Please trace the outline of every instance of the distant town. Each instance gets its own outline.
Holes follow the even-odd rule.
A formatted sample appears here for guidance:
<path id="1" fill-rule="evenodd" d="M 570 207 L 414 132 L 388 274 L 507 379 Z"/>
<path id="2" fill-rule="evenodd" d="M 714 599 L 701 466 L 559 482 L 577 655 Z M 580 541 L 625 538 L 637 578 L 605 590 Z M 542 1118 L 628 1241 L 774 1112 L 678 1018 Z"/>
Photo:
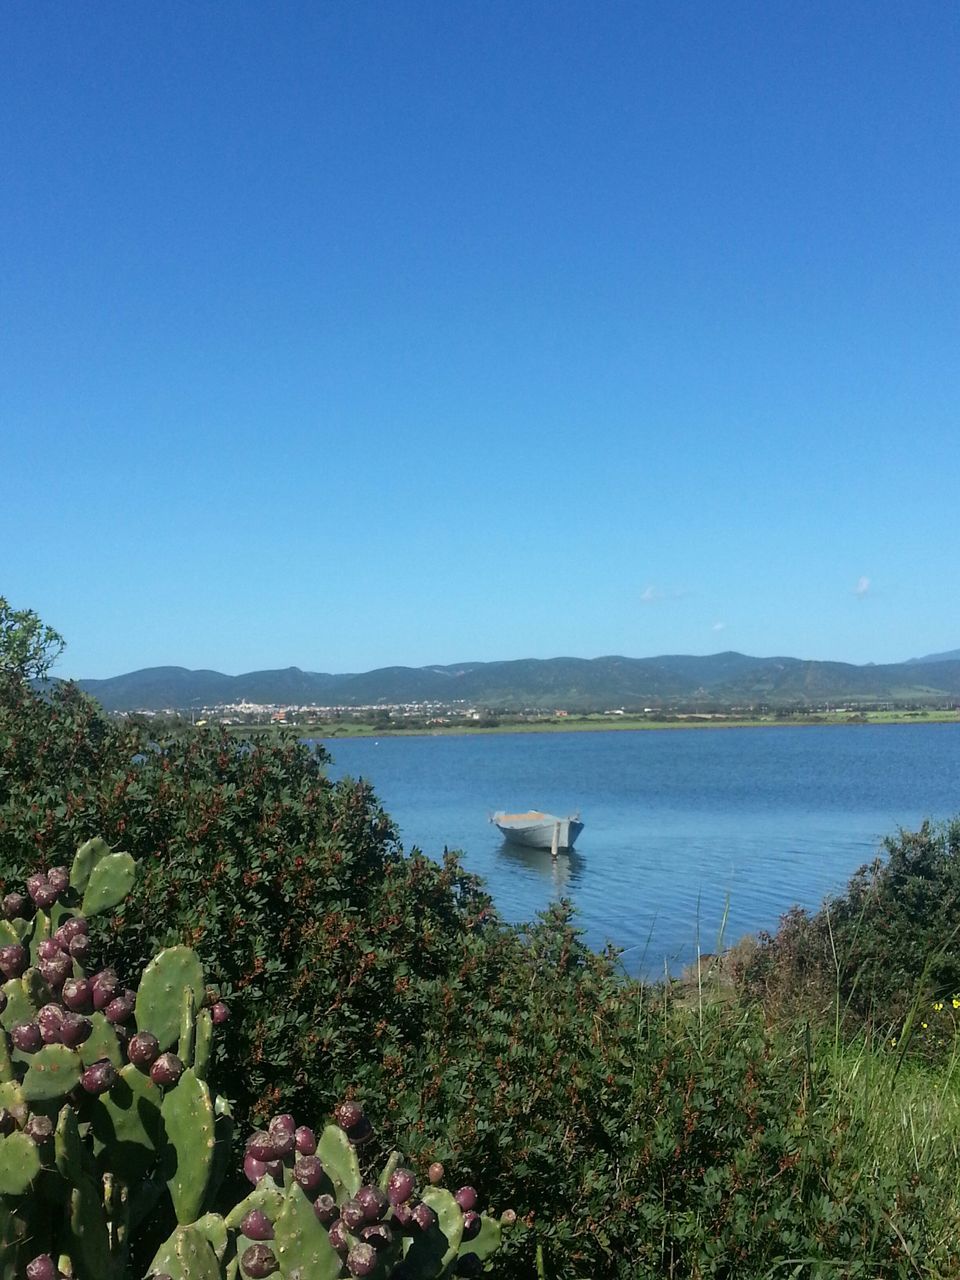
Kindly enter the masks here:
<path id="1" fill-rule="evenodd" d="M 609 708 L 595 710 L 531 707 L 522 709 L 487 707 L 461 703 L 418 702 L 351 706 L 308 704 L 275 704 L 244 702 L 170 709 L 114 712 L 118 718 L 141 717 L 171 724 L 219 725 L 236 732 L 251 729 L 281 730 L 286 728 L 328 737 L 368 734 L 556 729 L 656 727 L 710 725 L 714 727 L 790 723 L 890 723 L 929 720 L 948 722 L 960 720 L 960 706 L 921 707 L 882 701 L 873 704 L 831 703 L 797 709 L 756 704 L 712 709 L 675 707 Z"/>

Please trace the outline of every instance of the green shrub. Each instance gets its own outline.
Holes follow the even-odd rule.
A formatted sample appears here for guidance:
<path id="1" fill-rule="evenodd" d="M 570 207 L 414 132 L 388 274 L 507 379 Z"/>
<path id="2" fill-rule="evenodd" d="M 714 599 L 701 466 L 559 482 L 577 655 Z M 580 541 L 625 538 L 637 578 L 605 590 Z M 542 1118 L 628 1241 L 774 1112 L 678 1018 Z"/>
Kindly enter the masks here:
<path id="1" fill-rule="evenodd" d="M 915 1008 L 928 1009 L 933 1002 L 960 992 L 960 818 L 939 826 L 925 822 L 917 832 L 902 831 L 884 842 L 885 856 L 863 867 L 852 877 L 845 893 L 829 900 L 814 914 L 795 908 L 784 916 L 776 933 L 761 935 L 757 949 L 741 968 L 740 976 L 748 991 L 771 1007 L 778 1002 L 816 1009 L 829 1016 L 838 1006 L 847 1020 L 897 1029 Z"/>

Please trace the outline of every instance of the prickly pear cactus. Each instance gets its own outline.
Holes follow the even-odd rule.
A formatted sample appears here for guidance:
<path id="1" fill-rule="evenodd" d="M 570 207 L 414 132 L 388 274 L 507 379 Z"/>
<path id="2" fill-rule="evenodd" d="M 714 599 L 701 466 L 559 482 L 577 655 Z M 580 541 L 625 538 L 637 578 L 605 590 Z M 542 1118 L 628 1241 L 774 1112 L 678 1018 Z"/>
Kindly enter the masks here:
<path id="1" fill-rule="evenodd" d="M 476 1192 L 467 1186 L 454 1194 L 436 1184 L 417 1190 L 417 1179 L 394 1152 L 381 1174 L 364 1180 L 358 1150 L 374 1131 L 357 1102 L 343 1102 L 318 1133 L 283 1114 L 248 1139 L 243 1169 L 253 1187 L 247 1196 L 224 1216 L 211 1212 L 230 1166 L 233 1124 L 228 1101 L 213 1094 L 207 1080 L 216 1028 L 230 1013 L 220 1001 L 209 1004 L 201 961 L 188 946 L 169 947 L 148 963 L 136 992 L 125 987 L 112 969 L 86 974 L 87 915 L 118 905 L 134 881 L 134 861 L 97 838 L 78 848 L 70 872 L 59 866 L 28 878 L 26 895 L 8 894 L 0 930 L 0 1280 L 68 1276 L 75 1280 L 139 1280 L 130 1262 L 138 1232 L 166 1217 L 171 1233 L 149 1266 L 151 1280 L 340 1280 L 346 1276 L 424 1280 L 478 1274 L 500 1244 L 500 1223 L 475 1211 Z"/>
<path id="2" fill-rule="evenodd" d="M 219 1218 L 203 1229 L 202 1209 L 214 1176 L 214 1153 L 222 1177 L 232 1126 L 226 1101 L 212 1098 L 205 1080 L 214 1029 L 210 1011 L 197 1008 L 197 993 L 205 994 L 201 961 L 185 946 L 161 953 L 148 968 L 146 991 L 129 991 L 110 968 L 88 975 L 83 964 L 90 949 L 86 916 L 118 905 L 133 883 L 136 868 L 129 854 L 114 852 L 100 839 L 78 848 L 71 871 L 60 866 L 28 877 L 27 894 L 11 893 L 3 900 L 0 945 L 0 1217 L 4 1222 L 0 1278 L 68 1274 L 76 1280 L 134 1280 L 129 1271 L 130 1233 L 152 1213 L 162 1212 L 185 1223 L 171 1262 L 185 1279 L 220 1277 L 229 1235 Z M 156 1017 L 165 1050 L 150 1023 Z"/>

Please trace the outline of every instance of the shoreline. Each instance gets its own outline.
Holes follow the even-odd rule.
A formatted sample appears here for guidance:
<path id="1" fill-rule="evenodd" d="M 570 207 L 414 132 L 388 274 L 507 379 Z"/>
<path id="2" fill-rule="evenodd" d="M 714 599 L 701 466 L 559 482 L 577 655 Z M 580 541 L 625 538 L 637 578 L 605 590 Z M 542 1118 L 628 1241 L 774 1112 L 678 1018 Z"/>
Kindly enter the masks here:
<path id="1" fill-rule="evenodd" d="M 229 732 L 235 736 L 272 735 L 291 733 L 304 740 L 333 741 L 356 738 L 398 738 L 452 736 L 460 737 L 539 733 L 654 731 L 748 729 L 770 729 L 800 727 L 846 727 L 960 724 L 960 711 L 930 711 L 920 714 L 885 712 L 867 714 L 862 718 L 843 716 L 739 718 L 696 718 L 656 721 L 645 718 L 567 717 L 560 720 L 503 723 L 495 726 L 444 725 L 406 728 L 382 727 L 359 723 L 335 727 L 328 722 L 297 725 L 278 724 L 229 726 Z"/>

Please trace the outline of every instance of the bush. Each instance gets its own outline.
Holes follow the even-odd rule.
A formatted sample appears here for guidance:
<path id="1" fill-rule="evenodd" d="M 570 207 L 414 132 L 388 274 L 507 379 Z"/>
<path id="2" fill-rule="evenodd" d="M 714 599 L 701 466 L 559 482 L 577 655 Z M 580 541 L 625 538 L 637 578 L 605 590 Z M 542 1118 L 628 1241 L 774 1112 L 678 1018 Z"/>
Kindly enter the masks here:
<path id="1" fill-rule="evenodd" d="M 923 824 L 918 832 L 902 831 L 884 842 L 885 856 L 857 870 L 844 894 L 829 900 L 814 914 L 795 907 L 783 917 L 777 933 L 760 935 L 759 946 L 739 972 L 748 991 L 771 1007 L 779 1003 L 827 1012 L 839 1007 L 848 1021 L 897 1028 L 914 1007 L 925 1007 L 960 990 L 960 818 L 944 825 Z"/>

